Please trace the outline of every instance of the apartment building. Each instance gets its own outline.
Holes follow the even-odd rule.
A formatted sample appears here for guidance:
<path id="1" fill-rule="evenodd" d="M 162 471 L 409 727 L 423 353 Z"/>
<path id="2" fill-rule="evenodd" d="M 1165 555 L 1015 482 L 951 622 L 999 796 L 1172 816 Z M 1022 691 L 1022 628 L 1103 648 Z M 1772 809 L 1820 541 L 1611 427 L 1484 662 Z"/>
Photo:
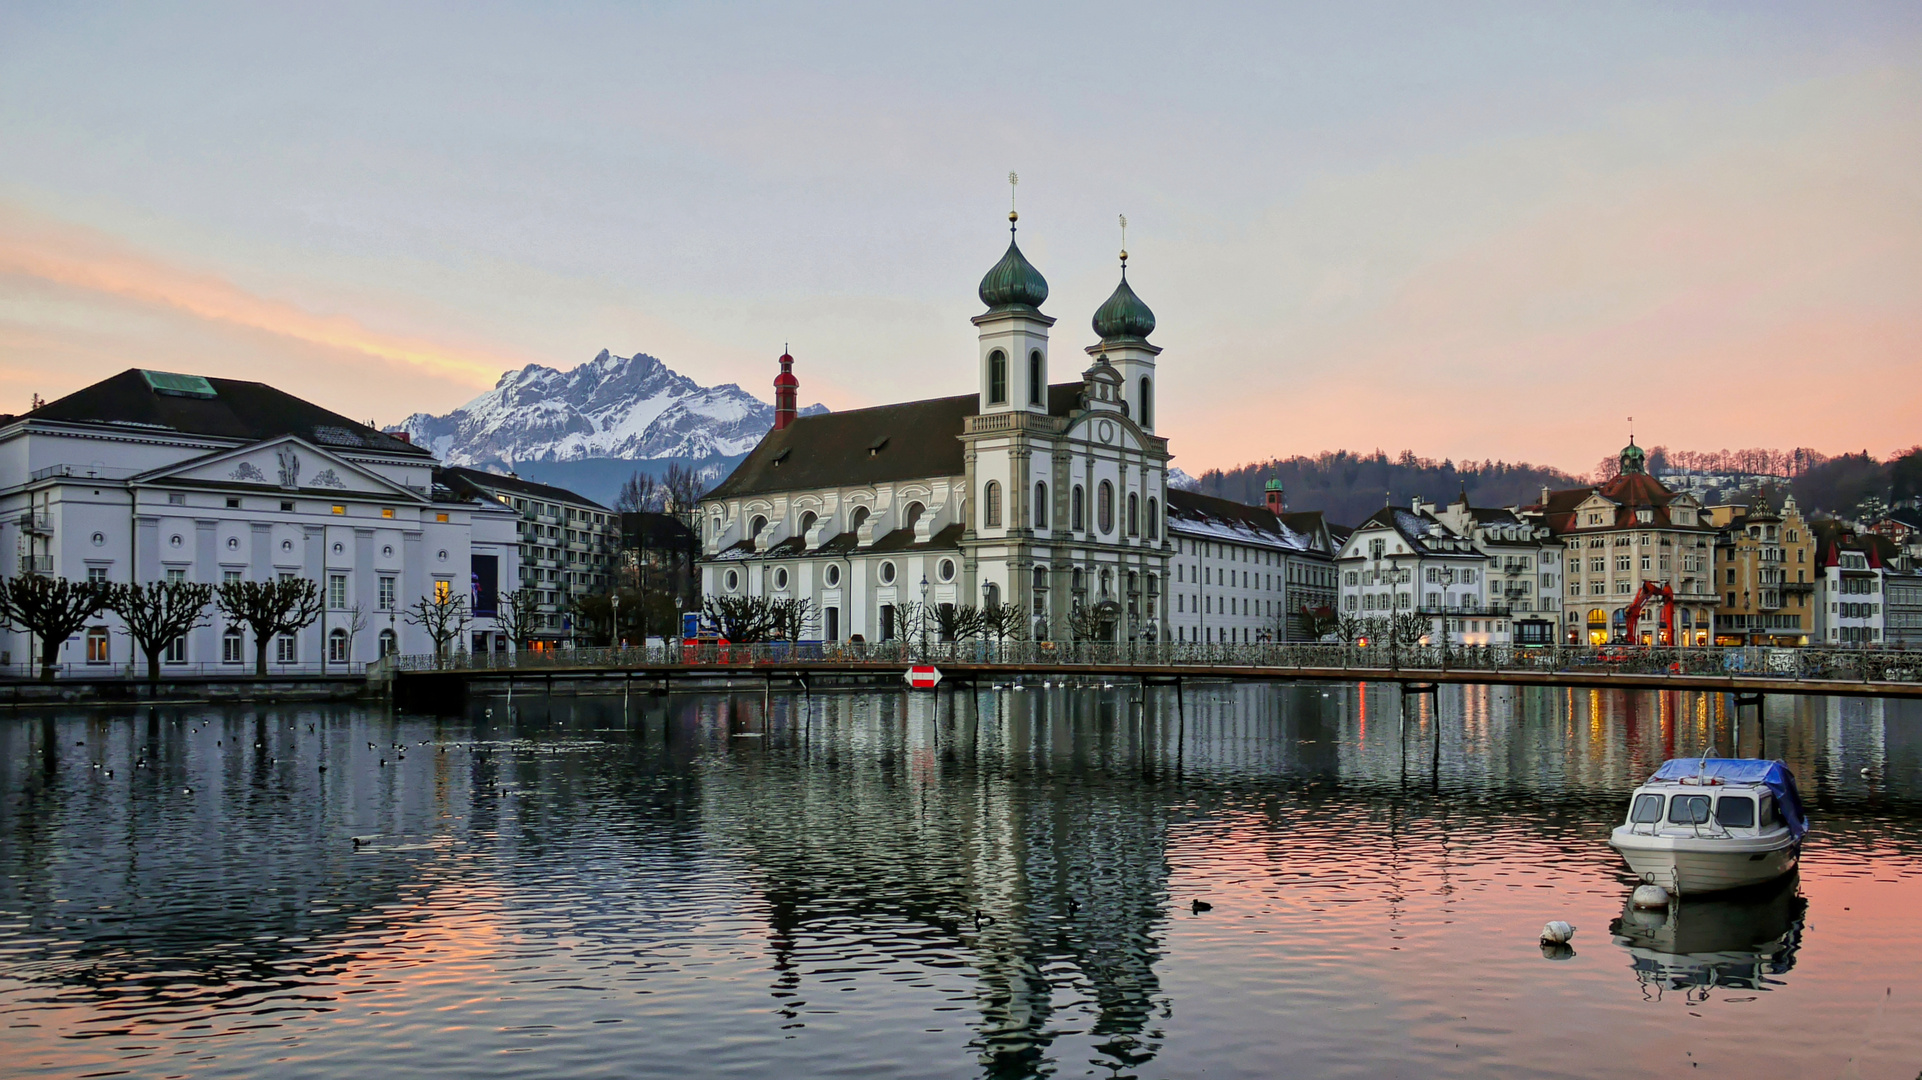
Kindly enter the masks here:
<path id="1" fill-rule="evenodd" d="M 1777 513 L 1760 497 L 1745 505 L 1725 505 L 1708 508 L 1710 522 L 1719 527 L 1714 549 L 1715 586 L 1721 601 L 1717 606 L 1714 640 L 1718 645 L 1758 645 L 1791 646 L 1808 644 L 1815 632 L 1816 546 L 1812 535 L 1791 494 Z"/>
<path id="2" fill-rule="evenodd" d="M 519 518 L 519 587 L 532 595 L 538 619 L 531 639 L 537 647 L 577 644 L 574 603 L 584 596 L 607 591 L 618 559 L 620 538 L 619 515 L 602 505 L 566 489 L 470 468 L 447 468 L 443 472 L 454 481 L 469 485 L 516 512 Z"/>

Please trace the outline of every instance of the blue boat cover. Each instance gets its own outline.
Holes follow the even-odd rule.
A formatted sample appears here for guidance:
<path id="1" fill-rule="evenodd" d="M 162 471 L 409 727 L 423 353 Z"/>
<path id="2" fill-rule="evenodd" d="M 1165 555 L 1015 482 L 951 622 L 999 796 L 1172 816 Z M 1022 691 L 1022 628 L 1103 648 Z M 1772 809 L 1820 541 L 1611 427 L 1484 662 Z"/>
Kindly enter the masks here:
<path id="1" fill-rule="evenodd" d="M 1758 759 L 1688 758 L 1667 760 L 1650 779 L 1675 781 L 1694 777 L 1715 778 L 1730 783 L 1761 783 L 1769 788 L 1791 833 L 1798 838 L 1806 833 L 1808 825 L 1792 772 L 1783 761 Z"/>

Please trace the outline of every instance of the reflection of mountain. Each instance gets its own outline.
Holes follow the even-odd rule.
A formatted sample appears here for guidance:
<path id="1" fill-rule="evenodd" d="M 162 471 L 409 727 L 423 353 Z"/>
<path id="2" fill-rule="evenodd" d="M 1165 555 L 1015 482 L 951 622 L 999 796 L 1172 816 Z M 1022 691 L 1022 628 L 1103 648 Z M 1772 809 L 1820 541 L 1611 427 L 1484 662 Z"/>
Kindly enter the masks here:
<path id="1" fill-rule="evenodd" d="M 742 765 L 708 773 L 704 785 L 715 840 L 750 861 L 761 877 L 778 958 L 776 994 L 806 996 L 826 988 L 806 985 L 800 970 L 858 940 L 910 964 L 970 963 L 976 972 L 977 1047 L 986 1076 L 1026 1076 L 1045 1069 L 1048 1050 L 1063 1023 L 1086 1022 L 1102 1063 L 1128 1068 L 1152 1058 L 1160 1036 L 1152 1024 L 1159 987 L 1153 968 L 1166 894 L 1164 793 L 1141 777 L 1142 748 L 1116 719 L 1127 704 L 1036 693 L 1018 697 L 984 724 L 967 694 L 882 700 L 869 712 L 854 698 L 826 698 L 799 753 L 801 768 Z M 1089 1002 L 1070 1022 L 1059 1011 L 1074 1002 Z M 1038 779 L 1051 798 L 1034 799 Z"/>
<path id="2" fill-rule="evenodd" d="M 1666 990 L 1684 990 L 1697 1001 L 1715 986 L 1759 991 L 1793 968 L 1801 942 L 1807 902 L 1798 893 L 1798 875 L 1792 873 L 1765 886 L 1706 899 L 1686 899 L 1666 909 L 1646 910 L 1627 905 L 1610 928 L 1617 944 L 1629 949 L 1637 979 L 1658 994 Z"/>

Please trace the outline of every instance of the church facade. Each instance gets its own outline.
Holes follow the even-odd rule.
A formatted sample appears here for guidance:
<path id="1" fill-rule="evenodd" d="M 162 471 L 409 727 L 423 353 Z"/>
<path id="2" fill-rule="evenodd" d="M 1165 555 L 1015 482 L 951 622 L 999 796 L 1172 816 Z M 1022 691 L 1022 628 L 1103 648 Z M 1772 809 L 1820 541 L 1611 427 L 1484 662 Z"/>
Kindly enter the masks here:
<path id="1" fill-rule="evenodd" d="M 702 498 L 702 589 L 707 596 L 749 595 L 806 599 L 817 614 L 814 630 L 824 640 L 882 641 L 922 633 L 907 613 L 945 605 L 1019 605 L 1028 614 L 1028 635 L 1039 640 L 1156 640 L 1167 636 L 1167 442 L 1154 433 L 1158 348 L 1148 342 L 1155 317 L 1128 285 L 1124 250 L 1121 282 L 1092 318 L 1095 337 L 1078 381 L 1051 383 L 1050 333 L 1056 320 L 1042 312 L 1049 287 L 1014 241 L 978 287 L 985 310 L 976 317 L 977 388 L 968 394 L 806 417 L 797 416 L 793 358 L 783 355 L 776 383 L 776 425 L 727 479 Z"/>

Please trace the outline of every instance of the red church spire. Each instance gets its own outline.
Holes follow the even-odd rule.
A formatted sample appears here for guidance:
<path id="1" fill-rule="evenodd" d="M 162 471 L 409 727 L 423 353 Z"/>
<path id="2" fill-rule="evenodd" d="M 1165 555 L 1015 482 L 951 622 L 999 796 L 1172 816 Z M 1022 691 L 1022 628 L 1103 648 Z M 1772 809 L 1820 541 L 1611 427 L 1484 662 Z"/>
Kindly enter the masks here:
<path id="1" fill-rule="evenodd" d="M 793 358 L 785 350 L 780 358 L 781 372 L 774 378 L 775 398 L 775 410 L 774 431 L 783 430 L 795 420 L 798 408 L 797 403 L 799 380 L 792 372 Z"/>

